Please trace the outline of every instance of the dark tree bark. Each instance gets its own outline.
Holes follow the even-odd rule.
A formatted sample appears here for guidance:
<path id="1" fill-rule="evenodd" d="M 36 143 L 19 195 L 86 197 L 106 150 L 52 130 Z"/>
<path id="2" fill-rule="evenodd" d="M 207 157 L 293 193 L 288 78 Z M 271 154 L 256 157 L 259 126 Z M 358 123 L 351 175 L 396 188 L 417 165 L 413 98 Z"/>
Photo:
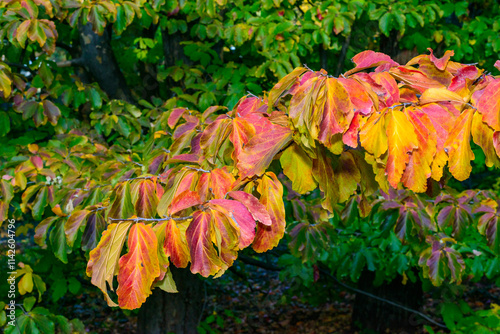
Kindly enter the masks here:
<path id="1" fill-rule="evenodd" d="M 176 61 L 181 60 L 186 64 L 191 64 L 190 59 L 186 56 L 184 52 L 183 47 L 180 43 L 187 39 L 185 35 L 180 33 L 169 34 L 167 30 L 162 30 L 162 35 L 163 47 L 165 58 L 165 67 L 170 67 L 175 65 Z"/>
<path id="2" fill-rule="evenodd" d="M 319 46 L 320 65 L 321 68 L 328 72 L 329 71 L 328 60 L 329 54 L 329 50 L 325 49 L 324 49 L 322 45 Z"/>
<path id="3" fill-rule="evenodd" d="M 414 333 L 419 329 L 421 321 L 416 321 L 414 314 L 402 309 L 358 293 L 356 296 L 353 310 L 352 321 L 354 326 L 375 331 L 379 333 L 386 333 L 388 329 L 392 333 Z M 370 271 L 365 270 L 361 275 L 358 284 L 359 289 L 405 306 L 412 309 L 417 310 L 423 305 L 423 296 L 422 285 L 419 279 L 414 283 L 408 280 L 404 286 L 402 283 L 402 277 L 398 276 L 391 283 L 385 283 L 380 286 L 376 287 L 372 284 L 375 278 L 375 273 Z"/>
<path id="4" fill-rule="evenodd" d="M 172 271 L 173 277 L 177 285 L 178 293 L 167 293 L 157 288 L 140 309 L 138 317 L 138 333 L 159 334 L 169 333 L 182 334 L 197 334 L 197 327 L 203 311 L 203 281 L 193 274 L 187 269 L 180 269 L 172 267 Z"/>
<path id="5" fill-rule="evenodd" d="M 79 26 L 80 38 L 80 45 L 82 54 L 81 59 L 86 70 L 92 75 L 99 85 L 108 95 L 112 99 L 119 99 L 134 103 L 131 92 L 117 63 L 112 50 L 110 42 L 110 32 L 106 28 L 101 36 L 92 31 L 92 26 L 89 22 L 88 24 Z"/>

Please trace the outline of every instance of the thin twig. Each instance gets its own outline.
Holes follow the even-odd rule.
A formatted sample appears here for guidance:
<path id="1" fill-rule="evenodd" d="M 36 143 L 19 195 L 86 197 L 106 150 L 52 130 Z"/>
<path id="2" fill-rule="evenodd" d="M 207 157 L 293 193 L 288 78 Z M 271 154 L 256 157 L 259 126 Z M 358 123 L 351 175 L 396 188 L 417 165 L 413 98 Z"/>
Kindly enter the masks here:
<path id="1" fill-rule="evenodd" d="M 192 167 L 190 166 L 186 166 L 185 168 L 194 170 L 199 171 L 205 173 L 210 173 L 211 171 L 206 170 L 199 168 Z"/>
<path id="2" fill-rule="evenodd" d="M 188 216 L 184 217 L 176 217 L 156 218 L 143 218 L 145 217 L 129 218 L 125 219 L 119 218 L 109 218 L 111 217 L 107 218 L 112 221 L 131 221 L 135 222 L 144 221 L 152 222 L 167 221 L 171 220 L 178 221 L 191 219 L 194 217 L 192 216 Z"/>
<path id="3" fill-rule="evenodd" d="M 74 58 L 76 59 L 72 59 L 64 61 L 57 62 L 56 65 L 59 67 L 64 67 L 79 66 L 83 66 L 84 64 L 84 59 L 82 58 Z"/>

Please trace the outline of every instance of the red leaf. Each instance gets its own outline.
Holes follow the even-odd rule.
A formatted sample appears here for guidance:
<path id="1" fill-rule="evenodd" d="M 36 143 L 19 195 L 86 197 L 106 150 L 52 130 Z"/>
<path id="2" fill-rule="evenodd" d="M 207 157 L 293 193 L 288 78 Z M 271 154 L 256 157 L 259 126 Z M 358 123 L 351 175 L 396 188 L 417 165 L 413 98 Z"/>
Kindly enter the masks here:
<path id="1" fill-rule="evenodd" d="M 345 76 L 358 72 L 364 69 L 375 67 L 385 64 L 389 64 L 391 66 L 399 66 L 399 64 L 391 59 L 388 55 L 381 53 L 368 50 L 357 54 L 351 60 L 356 64 L 355 68 L 345 73 Z"/>
<path id="2" fill-rule="evenodd" d="M 187 244 L 186 235 L 179 228 L 174 220 L 170 220 L 166 223 L 165 230 L 165 238 L 163 246 L 165 253 L 170 259 L 170 260 L 176 267 L 181 268 L 185 268 L 190 260 L 190 252 Z"/>
<path id="3" fill-rule="evenodd" d="M 262 223 L 262 224 L 270 226 L 272 222 L 268 212 L 267 211 L 265 206 L 259 202 L 257 198 L 252 195 L 242 191 L 232 191 L 227 193 L 228 196 L 242 203 L 248 210 L 254 219 Z"/>
<path id="4" fill-rule="evenodd" d="M 259 133 L 252 137 L 248 143 L 243 149 L 241 153 L 238 157 L 237 167 L 240 173 L 242 179 L 246 177 L 264 173 L 266 169 L 270 164 L 276 154 L 288 144 L 292 138 L 292 131 L 288 128 L 277 125 L 271 124 L 266 132 Z"/>
<path id="5" fill-rule="evenodd" d="M 439 70 L 443 71 L 446 67 L 450 58 L 454 55 L 454 51 L 452 50 L 447 50 L 442 58 L 439 58 L 439 59 L 434 56 L 433 51 L 431 48 L 427 48 L 430 52 L 430 54 L 429 58 Z"/>
<path id="6" fill-rule="evenodd" d="M 191 259 L 191 271 L 193 274 L 198 273 L 205 277 L 207 277 L 216 273 L 222 268 L 223 263 L 219 258 L 211 240 L 212 229 L 213 229 L 211 225 L 212 215 L 207 212 L 198 211 L 193 214 L 193 219 L 186 231 L 186 236 L 190 251 Z"/>
<path id="7" fill-rule="evenodd" d="M 500 131 L 500 79 L 496 79 L 488 84 L 483 93 L 479 99 L 477 103 L 477 109 L 483 116 L 483 121 L 486 123 L 496 131 Z"/>
<path id="8" fill-rule="evenodd" d="M 173 215 L 178 212 L 183 210 L 194 206 L 203 203 L 200 198 L 199 194 L 197 192 L 186 190 L 185 191 L 175 196 L 170 206 L 169 211 L 170 215 Z"/>
<path id="9" fill-rule="evenodd" d="M 222 199 L 214 199 L 209 202 L 209 207 L 226 215 L 228 219 L 232 219 L 236 223 L 240 230 L 240 235 L 239 248 L 242 249 L 250 245 L 254 239 L 255 235 L 255 230 L 256 224 L 255 220 L 252 216 L 247 208 L 241 203 L 237 201 Z"/>

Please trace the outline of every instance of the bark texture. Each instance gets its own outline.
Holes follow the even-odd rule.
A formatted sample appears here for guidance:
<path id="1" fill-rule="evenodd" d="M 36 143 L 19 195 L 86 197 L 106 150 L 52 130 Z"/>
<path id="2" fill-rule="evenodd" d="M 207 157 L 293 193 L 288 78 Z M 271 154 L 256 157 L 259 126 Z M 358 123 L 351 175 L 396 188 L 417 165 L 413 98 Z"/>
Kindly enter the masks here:
<path id="1" fill-rule="evenodd" d="M 145 304 L 141 307 L 138 317 L 138 333 L 159 334 L 169 333 L 182 334 L 197 334 L 197 327 L 203 311 L 203 282 L 187 269 L 179 269 L 172 267 L 172 273 L 179 292 L 174 294 L 167 293 L 159 289 L 153 290 L 153 294 L 147 299 Z"/>
<path id="2" fill-rule="evenodd" d="M 124 76 L 120 70 L 111 47 L 110 40 L 110 31 L 106 28 L 101 36 L 92 31 L 92 26 L 89 22 L 88 24 L 79 26 L 80 37 L 81 57 L 83 61 L 83 65 L 88 72 L 92 75 L 99 85 L 108 95 L 112 99 L 119 99 L 124 100 L 130 103 L 134 102 L 129 88 L 126 83 Z"/>

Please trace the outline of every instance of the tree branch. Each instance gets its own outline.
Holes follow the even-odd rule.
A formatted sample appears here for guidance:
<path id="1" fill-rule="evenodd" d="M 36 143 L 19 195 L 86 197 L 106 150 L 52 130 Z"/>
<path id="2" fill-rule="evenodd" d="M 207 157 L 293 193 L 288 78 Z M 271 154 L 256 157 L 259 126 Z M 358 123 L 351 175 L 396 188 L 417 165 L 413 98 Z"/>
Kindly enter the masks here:
<path id="1" fill-rule="evenodd" d="M 14 67 L 28 71 L 32 71 L 29 67 L 23 64 L 8 62 L 9 61 L 4 61 L 4 63 L 11 67 Z"/>
<path id="2" fill-rule="evenodd" d="M 80 66 L 84 66 L 85 62 L 83 58 L 75 58 L 77 59 L 72 59 L 64 61 L 57 62 L 56 65 L 59 67 L 63 67 Z"/>
<path id="3" fill-rule="evenodd" d="M 194 217 L 192 216 L 188 216 L 184 217 L 178 217 L 172 218 L 174 217 L 158 218 L 145 218 L 141 217 L 135 218 L 122 219 L 118 218 L 108 218 L 109 220 L 114 221 L 118 221 L 123 222 L 127 221 L 138 222 L 144 221 L 149 222 L 153 222 L 166 221 L 170 220 L 179 221 L 191 219 Z"/>
<path id="4" fill-rule="evenodd" d="M 242 254 L 238 256 L 238 259 L 247 264 L 248 264 L 272 271 L 281 271 L 282 269 L 281 267 L 255 259 L 251 257 Z"/>

